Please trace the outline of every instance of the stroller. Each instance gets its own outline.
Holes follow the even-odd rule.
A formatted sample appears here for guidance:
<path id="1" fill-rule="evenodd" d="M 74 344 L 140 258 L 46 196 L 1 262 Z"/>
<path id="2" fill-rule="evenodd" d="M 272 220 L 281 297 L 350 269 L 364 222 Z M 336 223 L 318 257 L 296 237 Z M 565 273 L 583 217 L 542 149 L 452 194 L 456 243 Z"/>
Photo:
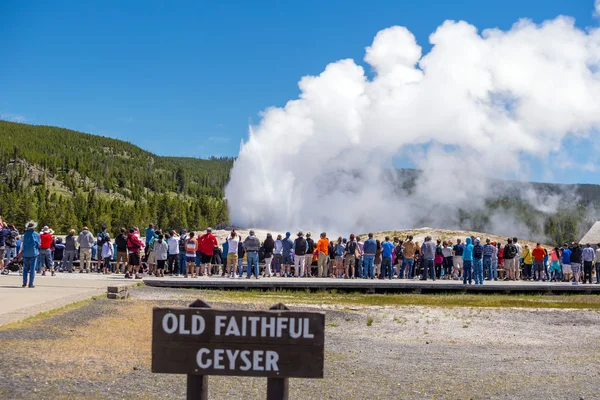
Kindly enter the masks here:
<path id="1" fill-rule="evenodd" d="M 11 259 L 11 261 L 6 265 L 4 270 L 2 272 L 3 275 L 8 275 L 10 271 L 11 272 L 19 272 L 19 275 L 22 275 L 23 268 L 23 264 L 22 255 L 20 252 L 15 258 Z"/>

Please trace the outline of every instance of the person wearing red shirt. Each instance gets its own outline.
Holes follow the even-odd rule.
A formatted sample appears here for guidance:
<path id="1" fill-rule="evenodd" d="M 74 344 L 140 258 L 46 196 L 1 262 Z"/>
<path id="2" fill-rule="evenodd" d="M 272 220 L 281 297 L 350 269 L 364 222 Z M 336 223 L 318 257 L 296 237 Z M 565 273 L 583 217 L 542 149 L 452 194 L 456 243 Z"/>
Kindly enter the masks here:
<path id="1" fill-rule="evenodd" d="M 198 248 L 201 253 L 201 257 L 200 270 L 197 274 L 198 277 L 199 274 L 211 276 L 212 260 L 214 252 L 214 248 L 219 246 L 218 242 L 216 238 L 212 233 L 212 228 L 208 227 L 205 234 L 201 236 L 198 240 Z"/>
<path id="2" fill-rule="evenodd" d="M 40 246 L 38 260 L 38 268 L 42 270 L 42 276 L 46 276 L 46 271 L 49 267 L 51 274 L 51 276 L 55 276 L 54 268 L 52 258 L 52 251 L 51 249 L 53 241 L 53 232 L 48 226 L 44 226 L 40 235 Z"/>

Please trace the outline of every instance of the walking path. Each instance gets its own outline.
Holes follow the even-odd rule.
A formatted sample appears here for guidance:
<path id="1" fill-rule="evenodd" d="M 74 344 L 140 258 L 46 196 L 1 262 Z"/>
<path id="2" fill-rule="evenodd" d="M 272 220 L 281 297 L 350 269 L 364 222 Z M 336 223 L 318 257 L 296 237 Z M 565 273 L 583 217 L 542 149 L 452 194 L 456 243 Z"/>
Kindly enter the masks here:
<path id="1" fill-rule="evenodd" d="M 135 284 L 140 281 L 123 280 L 123 275 L 104 275 L 95 273 L 83 274 L 77 274 L 57 273 L 55 277 L 36 275 L 35 280 L 35 288 L 22 288 L 22 277 L 15 273 L 0 276 L 0 326 L 9 323 L 21 320 L 31 316 L 76 302 L 88 299 L 94 296 L 106 293 L 107 287 L 116 284 Z"/>

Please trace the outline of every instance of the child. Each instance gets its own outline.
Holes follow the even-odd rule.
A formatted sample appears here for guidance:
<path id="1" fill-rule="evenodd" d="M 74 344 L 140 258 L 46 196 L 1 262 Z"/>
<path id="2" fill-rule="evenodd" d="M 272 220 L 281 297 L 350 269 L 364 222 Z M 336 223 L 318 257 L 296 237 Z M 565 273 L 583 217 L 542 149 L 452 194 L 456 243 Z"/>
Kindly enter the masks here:
<path id="1" fill-rule="evenodd" d="M 194 273 L 195 267 L 196 258 L 197 242 L 194 236 L 195 236 L 194 232 L 190 232 L 189 236 L 185 243 L 186 259 L 186 269 L 184 277 L 187 278 L 190 274 L 192 277 L 195 277 Z"/>
<path id="2" fill-rule="evenodd" d="M 164 241 L 164 237 L 161 233 L 158 236 L 158 241 L 154 245 L 154 249 L 156 254 L 157 270 L 155 276 L 164 277 L 164 269 L 166 261 L 168 258 L 168 244 Z"/>
<path id="3" fill-rule="evenodd" d="M 65 244 L 63 244 L 63 241 L 61 237 L 57 238 L 54 246 L 55 250 L 54 251 L 54 257 L 53 257 L 56 270 L 60 271 L 61 273 L 63 270 L 63 261 L 65 248 Z"/>
<path id="4" fill-rule="evenodd" d="M 108 234 L 106 234 L 104 243 L 101 250 L 101 255 L 103 262 L 103 274 L 109 274 L 111 270 L 111 263 L 113 255 L 113 247 Z"/>

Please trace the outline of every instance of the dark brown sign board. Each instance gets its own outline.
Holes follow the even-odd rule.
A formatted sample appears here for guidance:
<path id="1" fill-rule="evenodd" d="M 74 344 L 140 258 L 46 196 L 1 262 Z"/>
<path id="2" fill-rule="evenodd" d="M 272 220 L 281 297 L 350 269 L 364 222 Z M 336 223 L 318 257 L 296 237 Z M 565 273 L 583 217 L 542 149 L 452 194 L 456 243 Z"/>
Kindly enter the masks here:
<path id="1" fill-rule="evenodd" d="M 195 375 L 227 375 L 278 378 L 322 378 L 324 367 L 324 342 L 325 314 L 320 312 L 304 312 L 284 310 L 253 311 L 223 310 L 209 308 L 155 307 L 153 311 L 152 355 L 152 372 Z"/>

